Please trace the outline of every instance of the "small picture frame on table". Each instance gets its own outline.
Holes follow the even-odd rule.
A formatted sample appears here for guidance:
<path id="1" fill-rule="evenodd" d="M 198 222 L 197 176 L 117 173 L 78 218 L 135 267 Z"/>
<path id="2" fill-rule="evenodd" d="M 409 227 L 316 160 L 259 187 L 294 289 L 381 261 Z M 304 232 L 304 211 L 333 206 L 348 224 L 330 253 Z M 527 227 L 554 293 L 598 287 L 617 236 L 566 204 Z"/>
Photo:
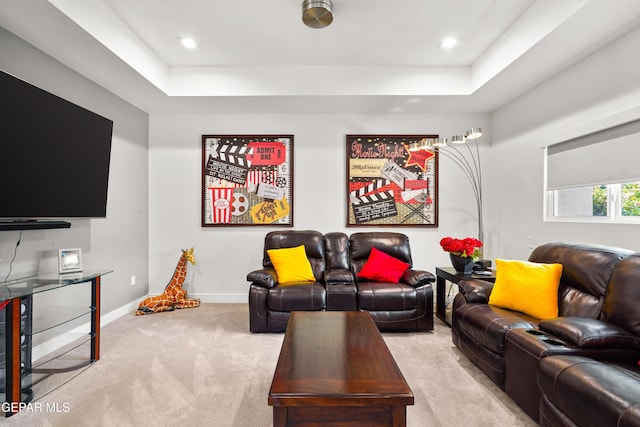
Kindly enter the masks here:
<path id="1" fill-rule="evenodd" d="M 69 249 L 59 249 L 58 263 L 59 267 L 59 274 L 78 272 L 82 272 L 82 250 L 79 248 L 73 248 Z"/>

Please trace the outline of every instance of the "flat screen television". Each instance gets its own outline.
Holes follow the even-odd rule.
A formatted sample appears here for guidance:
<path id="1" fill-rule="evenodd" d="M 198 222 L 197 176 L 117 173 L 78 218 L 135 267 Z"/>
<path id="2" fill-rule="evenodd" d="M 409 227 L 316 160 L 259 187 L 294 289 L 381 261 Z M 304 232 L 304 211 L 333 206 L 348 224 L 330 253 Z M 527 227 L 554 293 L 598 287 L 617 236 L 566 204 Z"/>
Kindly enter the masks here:
<path id="1" fill-rule="evenodd" d="M 113 122 L 108 119 L 41 89 L 0 70 L 0 218 L 3 222 L 9 220 L 25 221 L 42 219 L 91 218 L 106 217 L 108 184 Z"/>

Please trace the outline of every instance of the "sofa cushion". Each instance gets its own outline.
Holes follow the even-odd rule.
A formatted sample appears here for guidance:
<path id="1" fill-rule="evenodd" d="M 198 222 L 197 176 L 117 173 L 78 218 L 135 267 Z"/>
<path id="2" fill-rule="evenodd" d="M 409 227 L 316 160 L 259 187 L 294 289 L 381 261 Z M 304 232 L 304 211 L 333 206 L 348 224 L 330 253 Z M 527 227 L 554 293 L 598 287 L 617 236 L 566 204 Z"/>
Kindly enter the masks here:
<path id="1" fill-rule="evenodd" d="M 559 300 L 558 304 L 559 316 L 574 316 L 594 318 L 600 318 L 602 306 L 612 273 L 621 259 L 631 254 L 631 250 L 596 245 L 559 243 L 549 243 L 538 247 L 529 256 L 529 261 L 541 263 L 559 263 L 563 265 L 563 270 L 559 290 Z"/>
<path id="2" fill-rule="evenodd" d="M 374 247 L 395 258 L 407 263 L 412 266 L 412 262 L 410 246 L 408 236 L 400 233 L 384 232 L 360 232 L 351 234 L 349 238 L 349 251 L 350 267 L 353 272 L 359 272 L 368 259 L 372 250 Z"/>
<path id="3" fill-rule="evenodd" d="M 357 283 L 358 297 L 358 306 L 360 310 L 375 311 L 390 311 L 409 310 L 414 309 L 417 305 L 417 294 L 415 288 L 401 283 L 361 282 Z"/>
<path id="4" fill-rule="evenodd" d="M 297 283 L 304 282 L 316 282 L 310 262 L 306 255 L 304 244 L 293 248 L 271 249 L 267 250 L 268 255 L 273 265 L 277 275 L 279 284 Z"/>
<path id="5" fill-rule="evenodd" d="M 619 263 L 613 272 L 603 306 L 603 320 L 615 324 L 636 335 L 640 336 L 640 310 L 638 310 L 638 303 L 640 300 L 640 253 L 636 253 L 626 258 Z"/>
<path id="6" fill-rule="evenodd" d="M 592 426 L 638 426 L 640 419 L 640 377 L 638 367 L 604 363 L 580 356 L 549 356 L 541 360 L 537 376 L 539 387 L 544 399 L 577 425 Z"/>
<path id="7" fill-rule="evenodd" d="M 536 326 L 538 321 L 526 315 L 486 304 L 471 304 L 467 303 L 457 308 L 454 314 L 456 327 L 465 332 L 466 334 L 484 347 L 497 354 L 504 355 L 505 347 L 505 336 L 508 330 L 515 328 L 532 328 Z"/>
<path id="8" fill-rule="evenodd" d="M 262 264 L 264 268 L 274 268 L 267 251 L 273 249 L 291 248 L 304 245 L 306 255 L 311 265 L 314 277 L 320 281 L 326 269 L 325 250 L 325 244 L 323 234 L 314 230 L 280 230 L 267 233 L 264 244 Z"/>
<path id="9" fill-rule="evenodd" d="M 308 284 L 292 284 L 284 286 L 277 286 L 268 290 L 267 299 L 267 304 L 270 311 L 284 312 L 299 311 L 309 311 L 324 310 L 326 307 L 326 292 L 324 286 L 320 283 L 315 282 Z"/>
<path id="10" fill-rule="evenodd" d="M 489 298 L 489 304 L 522 312 L 539 319 L 547 319 L 557 317 L 558 313 L 558 287 L 562 271 L 562 264 L 546 264 L 523 261 L 519 261 L 496 259 L 496 280 Z"/>
<path id="11" fill-rule="evenodd" d="M 403 274 L 410 266 L 410 265 L 373 247 L 367 261 L 361 270 L 357 273 L 357 277 L 361 279 L 365 279 L 382 282 L 398 283 Z"/>

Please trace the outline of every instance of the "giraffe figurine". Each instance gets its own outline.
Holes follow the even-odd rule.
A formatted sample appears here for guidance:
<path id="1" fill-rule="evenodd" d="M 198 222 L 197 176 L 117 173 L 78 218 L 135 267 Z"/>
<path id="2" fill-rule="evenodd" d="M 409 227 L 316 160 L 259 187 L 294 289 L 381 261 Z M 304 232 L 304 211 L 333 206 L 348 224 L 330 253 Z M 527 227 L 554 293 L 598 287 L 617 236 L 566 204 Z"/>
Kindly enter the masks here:
<path id="1" fill-rule="evenodd" d="M 170 282 L 165 288 L 164 292 L 160 295 L 146 298 L 141 302 L 135 314 L 142 315 L 165 311 L 172 311 L 176 309 L 199 307 L 200 303 L 200 299 L 187 299 L 187 292 L 182 288 L 186 275 L 188 261 L 195 266 L 194 248 L 187 250 L 182 249 L 182 254 L 180 258 Z"/>

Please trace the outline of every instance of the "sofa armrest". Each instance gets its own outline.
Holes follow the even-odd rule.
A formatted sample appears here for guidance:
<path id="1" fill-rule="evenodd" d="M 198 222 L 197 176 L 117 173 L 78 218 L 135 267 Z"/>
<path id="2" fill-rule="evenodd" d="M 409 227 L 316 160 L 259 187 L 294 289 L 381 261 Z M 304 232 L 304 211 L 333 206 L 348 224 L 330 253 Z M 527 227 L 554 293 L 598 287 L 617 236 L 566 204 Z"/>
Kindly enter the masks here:
<path id="1" fill-rule="evenodd" d="M 274 287 L 278 282 L 276 273 L 274 269 L 265 268 L 263 269 L 257 270 L 250 272 L 247 276 L 247 280 L 253 284 L 268 289 Z"/>
<path id="2" fill-rule="evenodd" d="M 539 323 L 539 329 L 555 336 L 577 348 L 588 349 L 623 349 L 640 350 L 640 337 L 637 336 L 613 324 L 594 319 L 577 317 L 561 317 L 557 318 L 544 320 Z"/>
<path id="3" fill-rule="evenodd" d="M 325 285 L 348 284 L 354 284 L 354 275 L 350 270 L 346 269 L 327 269 L 324 273 L 324 281 Z"/>
<path id="4" fill-rule="evenodd" d="M 416 288 L 426 285 L 435 281 L 435 276 L 430 272 L 421 270 L 417 270 L 409 269 L 403 275 L 400 280 L 401 282 L 413 287 Z"/>
<path id="5" fill-rule="evenodd" d="M 467 303 L 482 303 L 487 304 L 494 284 L 490 282 L 479 279 L 468 279 L 459 281 L 458 286 L 460 294 L 462 294 Z"/>
<path id="6" fill-rule="evenodd" d="M 324 277 L 326 292 L 326 311 L 357 311 L 357 289 L 354 281 L 354 277 L 351 271 L 347 269 L 330 269 L 325 270 Z"/>

